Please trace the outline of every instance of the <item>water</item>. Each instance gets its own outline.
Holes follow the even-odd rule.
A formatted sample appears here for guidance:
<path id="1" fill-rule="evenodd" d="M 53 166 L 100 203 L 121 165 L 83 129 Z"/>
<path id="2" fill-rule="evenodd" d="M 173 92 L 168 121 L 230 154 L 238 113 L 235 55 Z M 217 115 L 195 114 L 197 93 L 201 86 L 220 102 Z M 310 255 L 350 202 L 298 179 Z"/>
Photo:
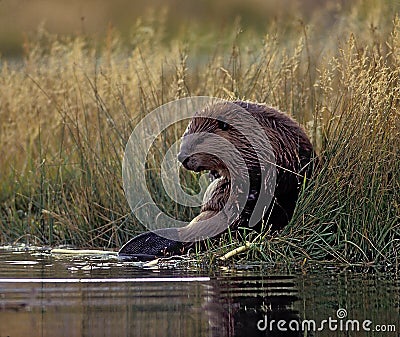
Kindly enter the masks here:
<path id="1" fill-rule="evenodd" d="M 399 306 L 400 302 L 400 280 L 395 274 L 364 273 L 334 269 L 304 270 L 284 273 L 262 267 L 220 270 L 210 275 L 205 272 L 194 272 L 173 270 L 145 269 L 137 264 L 120 261 L 114 257 L 90 257 L 53 255 L 34 252 L 15 252 L 0 249 L 0 337 L 41 336 L 218 336 L 400 336 Z M 373 331 L 378 329 L 387 331 L 383 332 Z M 322 327 L 321 331 L 313 331 Z"/>

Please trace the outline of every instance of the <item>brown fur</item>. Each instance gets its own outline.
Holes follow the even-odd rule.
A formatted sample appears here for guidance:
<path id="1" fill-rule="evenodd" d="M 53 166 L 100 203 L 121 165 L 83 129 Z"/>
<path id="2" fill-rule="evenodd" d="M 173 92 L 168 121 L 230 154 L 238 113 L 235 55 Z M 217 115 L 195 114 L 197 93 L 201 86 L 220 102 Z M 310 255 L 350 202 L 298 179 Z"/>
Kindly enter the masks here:
<path id="1" fill-rule="evenodd" d="M 258 201 L 269 209 L 263 209 L 262 218 L 253 229 L 260 231 L 263 223 L 273 230 L 281 229 L 290 221 L 297 201 L 299 189 L 305 177 L 311 173 L 314 155 L 313 148 L 305 132 L 299 124 L 287 115 L 273 108 L 260 104 L 237 101 L 230 103 L 219 103 L 211 106 L 193 117 L 182 139 L 181 150 L 178 158 L 187 169 L 195 171 L 208 170 L 215 179 L 206 191 L 200 214 L 186 226 L 181 228 L 167 228 L 144 233 L 132 239 L 121 248 L 119 254 L 140 259 L 184 253 L 196 241 L 201 241 L 206 237 L 216 237 L 228 228 L 235 230 L 241 227 L 247 227 Z M 224 122 L 224 118 L 238 115 L 243 118 L 243 112 L 252 116 L 270 141 L 253 146 L 235 125 L 241 124 L 241 119 L 235 121 L 231 127 Z M 223 138 L 231 144 L 243 156 L 243 165 L 237 163 L 231 172 L 219 156 L 211 154 L 213 134 Z M 240 212 L 236 209 L 235 197 L 245 196 L 245 206 Z M 271 171 L 276 174 L 274 194 L 268 187 L 271 183 Z M 248 193 L 244 196 L 241 181 L 250 181 Z M 232 204 L 227 204 L 230 193 L 234 199 Z M 264 199 L 265 195 L 272 198 L 271 205 Z M 261 194 L 261 187 L 266 188 L 269 194 Z M 275 159 L 276 166 L 268 164 Z M 200 135 L 197 139 L 189 135 Z M 231 173 L 235 174 L 235 179 L 231 178 Z M 225 204 L 232 208 L 226 210 Z M 229 152 L 228 148 L 221 151 Z"/>
<path id="2" fill-rule="evenodd" d="M 234 230 L 240 226 L 246 226 L 256 201 L 259 190 L 258 185 L 263 182 L 257 181 L 260 168 L 254 161 L 256 157 L 244 140 L 233 129 L 221 130 L 218 120 L 222 116 L 232 113 L 232 108 L 236 105 L 251 114 L 263 128 L 271 144 L 276 162 L 276 186 L 273 201 L 268 211 L 265 212 L 265 220 L 267 219 L 272 229 L 281 229 L 291 220 L 297 199 L 299 187 L 303 181 L 303 176 L 311 172 L 311 162 L 314 156 L 313 148 L 303 128 L 295 121 L 287 115 L 273 108 L 260 104 L 237 101 L 226 105 L 222 104 L 212 106 L 201 113 L 201 117 L 194 116 L 189 125 L 183 139 L 181 149 L 191 147 L 191 144 L 185 144 L 185 136 L 201 132 L 214 133 L 230 141 L 245 157 L 246 167 L 237 169 L 242 171 L 245 176 L 247 171 L 253 186 L 248 195 L 248 201 L 240 216 L 228 225 Z M 218 183 L 211 185 L 211 190 L 207 191 L 208 198 L 201 208 L 202 213 L 212 211 L 217 212 L 221 210 L 227 201 L 230 192 L 229 175 L 224 164 L 215 156 L 199 153 L 185 158 L 180 154 L 184 166 L 188 169 L 196 171 L 207 169 L 214 173 L 218 177 Z M 200 214 L 199 218 L 209 218 Z M 255 228 L 260 230 L 261 223 Z M 195 226 L 189 227 L 193 231 Z"/>

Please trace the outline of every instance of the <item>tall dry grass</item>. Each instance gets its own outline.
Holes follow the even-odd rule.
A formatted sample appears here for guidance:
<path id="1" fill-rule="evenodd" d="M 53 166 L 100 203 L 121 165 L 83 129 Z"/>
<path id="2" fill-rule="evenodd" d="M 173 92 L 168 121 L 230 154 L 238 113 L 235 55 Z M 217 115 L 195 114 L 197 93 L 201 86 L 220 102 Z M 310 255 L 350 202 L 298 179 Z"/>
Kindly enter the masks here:
<path id="1" fill-rule="evenodd" d="M 117 247 L 143 229 L 131 215 L 122 189 L 121 162 L 125 145 L 133 128 L 143 116 L 164 103 L 186 96 L 204 95 L 230 99 L 238 98 L 268 103 L 292 115 L 305 126 L 322 160 L 320 172 L 303 191 L 291 224 L 280 234 L 265 233 L 257 237 L 253 234 L 254 245 L 245 257 L 270 261 L 297 261 L 305 258 L 321 260 L 332 259 L 346 263 L 397 263 L 399 247 L 400 201 L 399 153 L 400 123 L 399 101 L 400 23 L 387 2 L 357 1 L 335 24 L 320 27 L 322 12 L 316 12 L 309 22 L 298 21 L 289 28 L 272 23 L 263 37 L 251 31 L 242 31 L 239 22 L 216 35 L 191 33 L 166 43 L 162 23 L 141 21 L 134 27 L 128 44 L 111 28 L 103 41 L 94 41 L 81 36 L 60 37 L 39 29 L 34 38 L 25 43 L 23 64 L 11 64 L 1 60 L 0 91 L 0 208 L 0 242 L 28 241 L 32 243 L 49 245 L 72 244 L 83 247 Z M 191 219 L 197 211 L 183 209 L 167 200 L 155 174 L 149 185 L 155 197 L 167 212 Z M 155 159 L 181 134 L 178 127 L 159 140 L 162 147 L 153 149 Z M 188 188 L 197 189 L 197 176 L 188 173 L 184 178 Z M 223 243 L 229 248 L 229 240 Z"/>

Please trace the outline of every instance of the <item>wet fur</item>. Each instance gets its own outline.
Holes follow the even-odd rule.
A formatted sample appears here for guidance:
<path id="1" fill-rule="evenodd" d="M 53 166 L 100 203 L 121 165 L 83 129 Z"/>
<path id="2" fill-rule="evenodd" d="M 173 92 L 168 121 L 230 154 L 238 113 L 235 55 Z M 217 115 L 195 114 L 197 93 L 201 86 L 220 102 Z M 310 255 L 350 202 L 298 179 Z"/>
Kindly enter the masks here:
<path id="1" fill-rule="evenodd" d="M 204 132 L 208 134 L 215 134 L 226 139 L 236 147 L 244 158 L 245 167 L 238 167 L 239 174 L 250 179 L 250 190 L 247 196 L 247 203 L 239 216 L 232 221 L 227 218 L 227 223 L 215 223 L 211 218 L 224 208 L 232 188 L 229 173 L 221 160 L 215 156 L 204 153 L 199 153 L 187 157 L 181 156 L 180 160 L 187 169 L 197 171 L 210 170 L 210 174 L 215 180 L 209 187 L 205 195 L 200 214 L 186 227 L 174 229 L 174 240 L 167 241 L 159 237 L 165 229 L 146 234 L 146 242 L 149 246 L 148 251 L 157 256 L 184 253 L 192 244 L 183 241 L 201 231 L 201 226 L 207 226 L 217 234 L 229 227 L 233 230 L 247 226 L 258 198 L 261 184 L 266 183 L 260 180 L 260 171 L 263 164 L 259 162 L 254 149 L 238 131 L 233 128 L 225 129 L 226 125 L 222 124 L 221 117 L 232 112 L 236 105 L 238 109 L 244 109 L 254 117 L 262 127 L 270 142 L 276 163 L 276 185 L 273 200 L 265 214 L 264 219 L 272 230 L 278 230 L 287 225 L 291 218 L 297 201 L 299 190 L 305 176 L 309 176 L 312 172 L 313 160 L 315 156 L 313 148 L 304 130 L 297 122 L 287 115 L 275 109 L 262 104 L 239 101 L 226 104 L 220 103 L 209 107 L 201 112 L 201 117 L 195 115 L 190 122 L 182 139 L 181 152 L 183 147 L 192 149 L 202 145 L 200 140 L 195 145 L 186 140 L 188 135 Z M 136 244 L 134 238 L 121 249 L 120 254 L 124 255 L 135 254 L 146 254 L 146 245 L 143 245 L 143 238 L 139 236 Z M 253 229 L 260 231 L 262 220 Z M 199 234 L 198 240 L 202 241 Z"/>
<path id="2" fill-rule="evenodd" d="M 311 175 L 314 153 L 313 148 L 304 130 L 297 122 L 287 115 L 273 108 L 260 104 L 238 101 L 234 103 L 249 112 L 263 128 L 272 146 L 276 162 L 277 176 L 274 200 L 269 210 L 265 213 L 268 217 L 272 229 L 282 229 L 291 219 L 298 196 L 299 188 L 303 181 L 303 175 Z M 249 174 L 254 188 L 249 191 L 248 202 L 241 217 L 230 226 L 234 229 L 240 226 L 245 226 L 257 199 L 258 185 L 263 182 L 257 181 L 259 170 L 258 160 L 252 151 L 251 147 L 230 131 L 223 131 L 218 128 L 218 122 L 216 118 L 228 112 L 226 108 L 231 109 L 232 104 L 225 105 L 219 104 L 217 108 L 211 108 L 207 113 L 210 118 L 194 117 L 187 128 L 185 135 L 202 132 L 215 133 L 233 143 L 245 157 L 247 167 L 237 169 L 245 169 L 243 175 Z M 213 195 L 201 208 L 202 213 L 209 210 L 218 211 L 222 209 L 229 195 L 230 189 L 225 179 L 225 184 L 215 184 L 212 191 L 207 192 Z M 221 176 L 226 177 L 225 167 L 221 165 L 218 159 L 205 155 L 198 154 L 192 157 L 192 166 L 206 167 Z"/>

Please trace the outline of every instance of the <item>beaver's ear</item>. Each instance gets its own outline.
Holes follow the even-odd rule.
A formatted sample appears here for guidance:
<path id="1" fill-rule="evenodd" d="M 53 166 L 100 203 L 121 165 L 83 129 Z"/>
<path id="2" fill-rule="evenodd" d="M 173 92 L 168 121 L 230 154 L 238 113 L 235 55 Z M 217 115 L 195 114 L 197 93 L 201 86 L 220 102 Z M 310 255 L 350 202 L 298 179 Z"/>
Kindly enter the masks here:
<path id="1" fill-rule="evenodd" d="M 218 123 L 218 128 L 222 130 L 223 131 L 227 131 L 229 129 L 229 125 L 222 116 L 218 116 L 216 119 Z"/>

